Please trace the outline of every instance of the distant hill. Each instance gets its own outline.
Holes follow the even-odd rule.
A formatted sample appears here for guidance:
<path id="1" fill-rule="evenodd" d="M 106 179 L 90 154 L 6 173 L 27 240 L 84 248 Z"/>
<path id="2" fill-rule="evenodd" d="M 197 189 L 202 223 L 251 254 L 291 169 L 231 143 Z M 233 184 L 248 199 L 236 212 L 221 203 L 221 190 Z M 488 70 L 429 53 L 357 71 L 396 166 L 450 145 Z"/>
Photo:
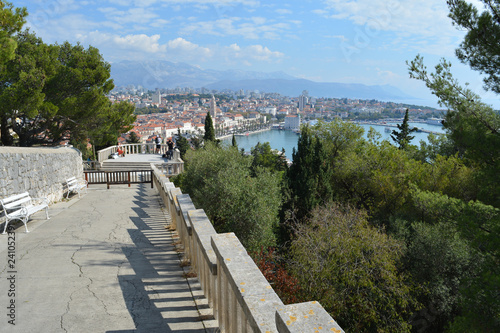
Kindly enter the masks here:
<path id="1" fill-rule="evenodd" d="M 328 83 L 320 82 L 316 82 L 304 79 L 270 79 L 264 80 L 252 79 L 254 80 L 222 81 L 204 86 L 207 88 L 221 90 L 229 87 L 233 90 L 237 90 L 241 89 L 248 90 L 258 90 L 262 92 L 275 92 L 287 96 L 300 96 L 303 90 L 307 90 L 310 96 L 334 98 L 366 99 L 389 100 L 393 101 L 415 98 L 408 95 L 396 88 L 388 85 L 380 86 L 369 86 L 361 84 Z"/>
<path id="2" fill-rule="evenodd" d="M 219 90 L 229 89 L 236 91 L 241 89 L 272 93 L 279 93 L 285 96 L 299 96 L 303 90 L 307 90 L 310 96 L 336 98 L 366 99 L 389 100 L 394 101 L 405 100 L 414 98 L 395 87 L 387 85 L 379 86 L 380 85 L 369 86 L 361 84 L 327 83 L 295 78 L 282 72 L 265 73 L 261 72 L 237 70 L 227 70 L 223 71 L 213 70 L 205 70 L 183 63 L 174 63 L 166 61 L 123 61 L 111 65 L 111 74 L 116 86 L 139 85 L 147 89 L 185 87 L 214 89 Z"/>
<path id="3" fill-rule="evenodd" d="M 234 70 L 216 71 L 218 70 L 205 70 L 183 63 L 174 63 L 166 61 L 124 61 L 112 64 L 111 75 L 114 80 L 116 86 L 140 85 L 147 89 L 184 87 L 201 88 L 218 81 L 229 80 L 264 79 L 293 79 L 295 78 L 282 72 L 276 72 L 266 73 L 250 71 Z"/>

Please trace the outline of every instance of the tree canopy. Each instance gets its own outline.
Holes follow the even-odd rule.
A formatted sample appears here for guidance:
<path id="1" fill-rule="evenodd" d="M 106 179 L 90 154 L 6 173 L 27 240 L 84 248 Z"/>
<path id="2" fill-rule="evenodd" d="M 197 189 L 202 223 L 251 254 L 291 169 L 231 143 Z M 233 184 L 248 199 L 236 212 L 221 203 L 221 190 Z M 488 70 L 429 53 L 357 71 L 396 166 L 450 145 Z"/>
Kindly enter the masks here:
<path id="1" fill-rule="evenodd" d="M 17 44 L 13 36 L 16 33 L 20 31 L 26 22 L 25 19 L 28 14 L 26 8 L 14 8 L 13 4 L 5 1 L 0 1 L 0 70 L 5 62 L 13 58 L 15 49 L 17 48 Z"/>
<path id="2" fill-rule="evenodd" d="M 12 59 L 5 62 L 0 80 L 0 112 L 1 140 L 4 145 L 30 146 L 40 144 L 57 145 L 65 139 L 78 146 L 85 147 L 88 142 L 98 147 L 116 143 L 116 139 L 120 134 L 129 131 L 135 119 L 133 105 L 126 103 L 111 104 L 106 95 L 114 86 L 110 76 L 110 64 L 104 61 L 98 50 L 93 47 L 85 48 L 79 44 L 73 45 L 67 42 L 60 45 L 47 45 L 32 32 L 26 30 L 13 36 L 17 46 Z"/>
<path id="3" fill-rule="evenodd" d="M 485 10 L 481 11 L 474 5 L 464 0 L 447 0 L 450 11 L 449 17 L 453 20 L 453 24 L 467 32 L 460 46 L 456 51 L 457 56 L 464 64 L 468 64 L 472 69 L 480 72 L 486 74 L 485 83 L 485 88 L 500 94 L 500 60 L 499 56 L 500 52 L 500 1 L 496 0 L 482 0 Z"/>
<path id="4" fill-rule="evenodd" d="M 320 302 L 342 327 L 349 331 L 362 332 L 410 332 L 409 317 L 412 309 L 416 309 L 417 303 L 411 292 L 410 284 L 405 281 L 405 276 L 398 272 L 398 263 L 403 255 L 403 243 L 370 226 L 365 212 L 346 205 L 329 203 L 314 209 L 308 223 L 300 225 L 296 231 L 298 236 L 293 242 L 291 248 L 291 270 L 299 280 L 304 293 L 309 297 Z"/>
<path id="5" fill-rule="evenodd" d="M 207 142 L 203 149 L 188 151 L 185 156 L 185 171 L 175 181 L 185 193 L 189 193 L 195 205 L 203 208 L 218 232 L 234 232 L 248 251 L 258 251 L 262 246 L 266 247 L 276 245 L 274 230 L 278 224 L 278 213 L 281 203 L 280 187 L 279 183 L 281 179 L 279 175 L 262 168 L 256 170 L 255 175 L 251 175 L 252 158 L 241 155 L 237 149 L 232 147 L 218 147 L 214 142 Z"/>
<path id="6" fill-rule="evenodd" d="M 471 193 L 476 193 L 468 200 L 435 191 L 414 192 L 414 201 L 424 218 L 428 221 L 443 223 L 448 227 L 452 226 L 465 242 L 469 256 L 475 253 L 474 276 L 462 277 L 459 294 L 448 322 L 450 331 L 458 332 L 473 331 L 477 332 L 496 331 L 500 330 L 500 301 L 497 295 L 493 296 L 500 288 L 499 252 L 490 249 L 499 248 L 500 242 L 498 209 L 500 208 L 500 154 L 500 114 L 490 106 L 482 102 L 479 96 L 468 88 L 461 85 L 452 75 L 450 62 L 443 59 L 435 68 L 434 72 L 428 72 L 421 56 L 417 56 L 414 60 L 408 63 L 411 77 L 421 80 L 439 99 L 440 104 L 448 109 L 443 124 L 447 132 L 446 151 L 455 153 L 464 167 L 469 169 L 469 178 L 476 188 Z M 451 18 L 456 26 L 468 32 L 456 52 L 458 58 L 473 69 L 485 74 L 485 88 L 500 94 L 500 49 L 499 45 L 500 33 L 499 1 L 483 0 L 483 11 L 463 0 L 449 0 L 448 4 Z"/>

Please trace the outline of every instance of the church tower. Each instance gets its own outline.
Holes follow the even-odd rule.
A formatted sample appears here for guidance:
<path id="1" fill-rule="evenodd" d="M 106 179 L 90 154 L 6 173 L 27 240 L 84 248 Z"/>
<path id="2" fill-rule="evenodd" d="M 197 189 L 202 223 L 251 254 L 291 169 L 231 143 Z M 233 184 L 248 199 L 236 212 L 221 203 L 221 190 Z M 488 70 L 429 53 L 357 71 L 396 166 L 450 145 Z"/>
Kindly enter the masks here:
<path id="1" fill-rule="evenodd" d="M 217 115 L 217 107 L 215 97 L 216 96 L 212 95 L 212 98 L 210 102 L 210 113 L 212 117 L 213 118 L 215 119 Z"/>

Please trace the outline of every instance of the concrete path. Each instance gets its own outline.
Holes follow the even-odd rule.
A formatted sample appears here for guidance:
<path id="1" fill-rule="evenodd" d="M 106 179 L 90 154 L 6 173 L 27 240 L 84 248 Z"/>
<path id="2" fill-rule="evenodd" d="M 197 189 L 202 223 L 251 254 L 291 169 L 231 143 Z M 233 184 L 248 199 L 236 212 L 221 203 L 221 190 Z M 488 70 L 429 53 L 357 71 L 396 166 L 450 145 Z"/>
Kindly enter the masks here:
<path id="1" fill-rule="evenodd" d="M 45 220 L 44 214 L 38 212 L 28 224 L 31 233 L 25 234 L 21 222 L 12 235 L 0 235 L 0 332 L 177 332 L 217 332 L 216 322 L 210 319 L 210 311 L 196 278 L 185 279 L 184 270 L 180 266 L 180 257 L 174 246 L 175 236 L 165 228 L 169 219 L 162 207 L 158 194 L 148 183 L 130 187 L 125 186 L 113 186 L 109 191 L 104 187 L 91 186 L 88 194 L 84 194 L 80 200 L 77 195 L 67 201 L 52 205 L 49 210 L 50 220 Z"/>

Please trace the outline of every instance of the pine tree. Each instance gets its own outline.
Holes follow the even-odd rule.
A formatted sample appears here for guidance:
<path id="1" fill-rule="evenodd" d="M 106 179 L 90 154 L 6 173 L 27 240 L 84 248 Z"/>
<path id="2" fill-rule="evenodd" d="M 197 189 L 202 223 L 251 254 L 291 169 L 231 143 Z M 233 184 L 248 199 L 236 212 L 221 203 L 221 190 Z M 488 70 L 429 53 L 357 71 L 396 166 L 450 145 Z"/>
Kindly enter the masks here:
<path id="1" fill-rule="evenodd" d="M 141 141 L 138 136 L 137 133 L 132 131 L 131 133 L 130 131 L 129 137 L 126 141 L 126 142 L 131 144 L 140 143 Z"/>
<path id="2" fill-rule="evenodd" d="M 415 137 L 410 135 L 413 132 L 417 131 L 417 130 L 416 126 L 410 129 L 409 126 L 409 117 L 408 113 L 409 111 L 407 108 L 405 114 L 402 124 L 397 124 L 397 129 L 398 127 L 399 133 L 397 130 L 393 130 L 391 134 L 391 138 L 398 144 L 400 149 L 405 149 L 406 147 L 411 141 Z"/>
<path id="3" fill-rule="evenodd" d="M 183 159 L 187 151 L 190 147 L 190 145 L 187 139 L 181 135 L 180 128 L 178 128 L 178 132 L 176 136 L 176 146 L 180 153 L 181 159 Z"/>

